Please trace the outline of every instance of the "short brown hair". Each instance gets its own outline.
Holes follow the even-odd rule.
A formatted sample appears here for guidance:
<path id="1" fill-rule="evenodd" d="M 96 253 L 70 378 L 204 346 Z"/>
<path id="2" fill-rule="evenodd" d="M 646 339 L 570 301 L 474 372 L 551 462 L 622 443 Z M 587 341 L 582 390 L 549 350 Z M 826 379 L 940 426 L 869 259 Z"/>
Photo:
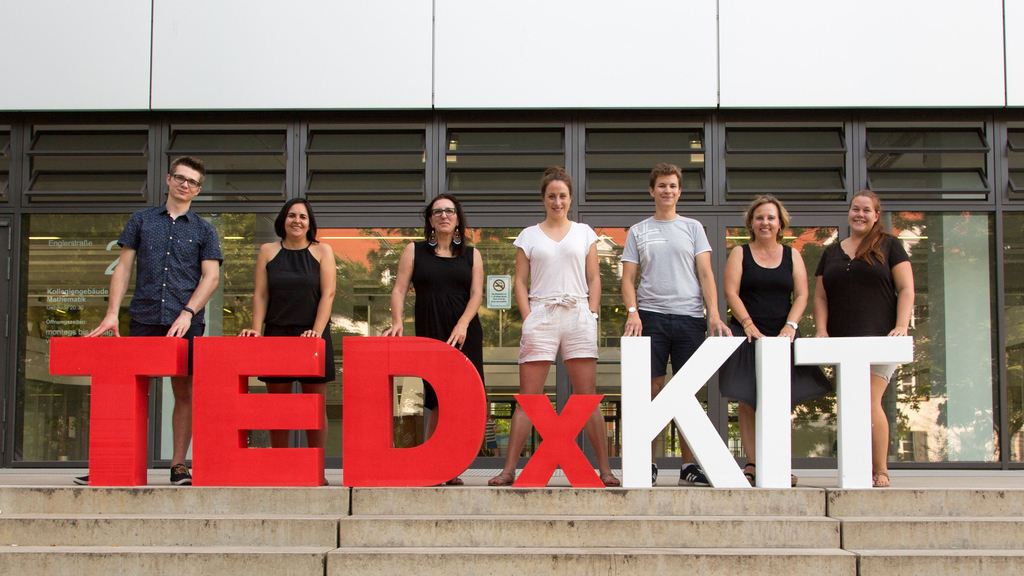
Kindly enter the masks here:
<path id="1" fill-rule="evenodd" d="M 194 170 L 200 174 L 200 185 L 205 179 L 205 166 L 202 160 L 191 156 L 182 156 L 172 160 L 170 167 L 170 173 L 173 173 L 175 168 L 180 165 L 183 165 Z"/>
<path id="2" fill-rule="evenodd" d="M 558 166 L 554 166 L 547 169 L 543 174 L 540 184 L 540 190 L 542 198 L 548 185 L 555 181 L 560 181 L 566 184 L 568 188 L 571 197 L 573 194 L 573 182 L 572 178 L 564 168 Z"/>
<path id="3" fill-rule="evenodd" d="M 655 165 L 650 174 L 649 187 L 653 189 L 658 178 L 662 176 L 673 175 L 677 176 L 677 182 L 681 187 L 682 181 L 682 174 L 681 170 L 678 166 L 668 163 L 660 163 Z"/>
<path id="4" fill-rule="evenodd" d="M 780 228 L 777 234 L 777 240 L 780 241 L 784 238 L 784 232 L 789 226 L 790 218 L 788 212 L 783 205 L 777 198 L 770 194 L 763 194 L 757 196 L 752 200 L 745 213 L 744 219 L 744 223 L 749 232 L 749 236 L 751 240 L 755 240 L 755 234 L 753 230 L 753 219 L 755 210 L 765 204 L 773 204 L 776 206 L 780 223 Z"/>

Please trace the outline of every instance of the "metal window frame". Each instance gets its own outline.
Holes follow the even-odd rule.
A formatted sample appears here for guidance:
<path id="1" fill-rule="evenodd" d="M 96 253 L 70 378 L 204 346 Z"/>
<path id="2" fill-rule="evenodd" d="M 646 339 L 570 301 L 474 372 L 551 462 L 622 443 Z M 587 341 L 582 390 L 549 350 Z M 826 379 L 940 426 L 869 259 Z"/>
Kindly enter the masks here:
<path id="1" fill-rule="evenodd" d="M 357 196 L 385 196 L 381 200 L 399 200 L 408 201 L 425 199 L 428 189 L 427 164 L 425 160 L 423 170 L 403 169 L 375 169 L 371 168 L 354 170 L 332 169 L 313 170 L 308 168 L 308 159 L 307 168 L 304 172 L 303 192 L 305 196 L 317 196 L 318 202 L 351 201 Z M 305 131 L 303 152 L 306 157 L 317 156 L 375 155 L 390 156 L 421 154 L 426 158 L 430 140 L 427 128 L 417 129 L 389 129 L 369 128 L 365 129 L 345 128 L 318 128 L 314 125 L 309 125 Z M 421 186 L 417 189 L 363 189 L 343 190 L 339 189 L 321 190 L 312 190 L 312 183 L 315 174 L 377 174 L 383 177 L 395 174 L 421 175 Z M 335 134 L 416 135 L 422 136 L 423 144 L 420 148 L 344 149 L 312 148 L 313 139 L 317 133 Z"/>

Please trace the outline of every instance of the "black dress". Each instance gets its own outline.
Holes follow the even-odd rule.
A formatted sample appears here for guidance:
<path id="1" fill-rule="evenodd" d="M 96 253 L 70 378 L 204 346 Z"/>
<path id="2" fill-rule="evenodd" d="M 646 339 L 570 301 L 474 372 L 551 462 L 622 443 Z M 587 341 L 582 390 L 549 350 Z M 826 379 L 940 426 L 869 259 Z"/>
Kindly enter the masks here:
<path id="1" fill-rule="evenodd" d="M 777 268 L 764 268 L 755 262 L 748 244 L 742 246 L 743 254 L 742 272 L 739 296 L 758 330 L 765 336 L 778 336 L 785 324 L 792 304 L 791 298 L 794 286 L 792 277 L 793 265 L 792 249 L 784 245 L 782 261 Z M 739 348 L 720 369 L 720 389 L 722 396 L 742 402 L 756 409 L 757 397 L 754 343 L 744 341 Z M 810 399 L 828 394 L 832 388 L 825 374 L 816 366 L 793 366 L 791 370 L 791 405 L 795 406 Z M 729 324 L 734 336 L 746 337 L 744 330 L 735 316 Z M 797 338 L 801 334 L 797 328 Z"/>
<path id="2" fill-rule="evenodd" d="M 447 341 L 453 329 L 466 310 L 469 300 L 472 284 L 473 255 L 475 251 L 469 247 L 464 247 L 460 256 L 448 258 L 436 256 L 425 241 L 415 242 L 412 282 L 415 292 L 415 330 L 417 336 Z M 474 364 L 483 382 L 482 329 L 478 316 L 474 316 L 467 329 L 467 333 L 461 352 Z M 428 383 L 424 382 L 424 407 L 432 410 L 437 407 L 436 395 Z"/>
<path id="3" fill-rule="evenodd" d="M 320 264 L 307 248 L 299 250 L 289 250 L 282 245 L 280 251 L 267 265 L 267 275 L 269 298 L 265 321 L 264 336 L 300 336 L 304 332 L 313 328 L 321 296 L 320 281 Z M 260 377 L 260 381 L 272 383 L 287 383 L 296 380 L 309 384 L 327 383 L 335 380 L 334 353 L 329 322 L 321 337 L 325 342 L 325 378 L 315 378 Z"/>

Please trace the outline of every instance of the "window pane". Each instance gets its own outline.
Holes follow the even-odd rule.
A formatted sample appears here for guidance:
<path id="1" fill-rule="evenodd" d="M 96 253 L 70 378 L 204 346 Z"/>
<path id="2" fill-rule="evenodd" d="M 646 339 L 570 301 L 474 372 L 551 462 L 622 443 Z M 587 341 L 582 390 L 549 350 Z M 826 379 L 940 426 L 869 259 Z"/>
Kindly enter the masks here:
<path id="1" fill-rule="evenodd" d="M 1009 457 L 1011 461 L 1019 462 L 1024 461 L 1024 376 L 1024 213 L 1006 213 L 1004 217 L 1003 241 L 1005 281 L 1005 304 L 1004 315 L 1006 326 L 1006 342 L 1004 351 L 1007 369 L 1007 404 L 1009 428 L 1006 432 L 1009 437 Z"/>
<path id="2" fill-rule="evenodd" d="M 460 197 L 474 198 L 473 192 L 478 192 L 480 197 L 493 196 L 495 192 L 513 193 L 517 196 L 531 194 L 539 190 L 539 180 L 544 170 L 552 165 L 564 166 L 565 158 L 562 129 L 516 130 L 489 130 L 451 129 L 448 133 L 448 139 L 445 162 L 447 171 L 447 190 L 460 193 Z"/>
<path id="3" fill-rule="evenodd" d="M 0 131 L 0 201 L 6 201 L 9 197 L 9 181 L 10 159 L 10 132 L 4 126 Z"/>
<path id="4" fill-rule="evenodd" d="M 563 148 L 563 132 L 559 130 L 531 131 L 492 131 L 450 130 L 447 149 L 448 154 L 457 153 L 521 153 L 535 151 L 542 151 L 561 152 Z"/>
<path id="5" fill-rule="evenodd" d="M 681 184 L 683 191 L 680 201 L 703 201 L 705 197 L 703 170 L 704 166 L 703 130 L 694 128 L 664 129 L 588 128 L 586 135 L 586 176 L 584 184 L 585 198 L 589 201 L 611 200 L 615 201 L 648 199 L 649 175 L 652 167 L 661 162 L 667 162 L 679 166 L 683 173 Z"/>
<path id="6" fill-rule="evenodd" d="M 148 155 L 148 129 L 86 129 L 70 130 L 59 128 L 36 127 L 28 154 L 31 161 L 31 175 L 26 195 L 30 202 L 92 201 L 104 202 L 144 201 L 147 195 Z"/>
<path id="7" fill-rule="evenodd" d="M 176 154 L 189 154 L 207 151 L 215 152 L 232 151 L 257 153 L 261 152 L 284 153 L 285 145 L 285 130 L 273 131 L 255 131 L 233 132 L 229 131 L 221 133 L 204 131 L 200 132 L 192 132 L 185 130 L 175 131 L 172 135 L 169 149 Z"/>
<path id="8" fill-rule="evenodd" d="M 766 131 L 756 130 L 728 129 L 726 135 L 728 152 L 733 153 L 739 150 L 777 150 L 775 151 L 818 149 L 825 151 L 846 151 L 841 129 L 816 130 L 774 130 Z"/>
<path id="9" fill-rule="evenodd" d="M 82 336 L 97 326 L 106 313 L 110 274 L 121 252 L 115 243 L 130 215 L 65 214 L 61 215 L 32 214 L 23 218 L 23 242 L 27 249 L 22 252 L 21 271 L 26 287 L 19 300 L 21 324 L 17 330 L 19 367 L 16 387 L 15 442 L 14 458 L 18 461 L 86 461 L 88 457 L 89 431 L 89 376 L 54 376 L 49 373 L 49 341 L 51 337 Z M 134 290 L 132 283 L 122 304 L 120 334 L 127 334 L 128 323 L 127 308 Z"/>
<path id="10" fill-rule="evenodd" d="M 883 399 L 883 405 L 890 422 L 890 458 L 899 461 L 943 462 L 948 461 L 996 461 L 999 457 L 996 413 L 998 389 L 996 377 L 995 346 L 996 341 L 994 269 L 995 265 L 991 215 L 970 212 L 946 213 L 896 212 L 893 216 L 893 228 L 911 256 L 916 296 L 911 327 L 915 342 L 915 361 L 898 369 Z"/>
<path id="11" fill-rule="evenodd" d="M 737 126 L 726 128 L 726 199 L 732 201 L 748 201 L 753 193 L 771 193 L 785 200 L 841 200 L 846 198 L 846 148 L 843 127 L 783 127 L 758 129 Z"/>
<path id="12" fill-rule="evenodd" d="M 100 151 L 110 153 L 123 152 L 144 155 L 147 147 L 148 133 L 144 129 L 130 132 L 106 132 L 99 130 L 94 132 L 88 132 L 80 131 L 76 132 L 56 131 L 38 132 L 31 148 L 31 152 L 61 152 L 68 155 L 80 152 Z"/>
<path id="13" fill-rule="evenodd" d="M 201 192 L 194 198 L 194 202 L 229 201 L 277 201 L 284 200 L 287 158 L 285 143 L 286 131 L 284 127 L 255 127 L 237 126 L 214 129 L 207 127 L 203 129 L 186 125 L 176 125 L 171 127 L 167 156 L 167 169 L 175 157 L 192 154 L 204 162 L 206 173 Z"/>
<path id="14" fill-rule="evenodd" d="M 381 133 L 365 132 L 341 132 L 319 131 L 313 130 L 311 134 L 307 152 L 311 153 L 323 151 L 346 151 L 344 152 L 375 150 L 386 151 L 422 151 L 425 147 L 425 132 L 385 132 Z"/>
<path id="15" fill-rule="evenodd" d="M 1008 151 L 1007 155 L 1009 171 L 1009 198 L 1017 200 L 1024 198 L 1024 130 L 1010 128 L 1008 136 Z"/>
<path id="16" fill-rule="evenodd" d="M 889 130 L 873 128 L 869 128 L 867 134 L 869 150 L 876 149 L 906 148 L 917 149 L 975 149 L 987 152 L 988 147 L 981 132 L 977 130 Z"/>
<path id="17" fill-rule="evenodd" d="M 307 151 L 307 198 L 326 200 L 419 200 L 424 198 L 426 191 L 426 136 L 425 127 L 412 131 L 384 130 L 379 132 L 369 131 L 311 129 Z"/>
<path id="18" fill-rule="evenodd" d="M 870 187 L 882 197 L 898 199 L 903 198 L 945 200 L 987 200 L 990 189 L 987 172 L 988 145 L 980 124 L 978 128 L 914 128 L 900 129 L 884 127 L 867 127 L 867 165 Z"/>
<path id="19" fill-rule="evenodd" d="M 734 170 L 729 173 L 728 189 L 737 191 L 746 190 L 766 190 L 785 189 L 808 190 L 842 190 L 843 186 L 842 174 L 837 170 L 829 171 L 745 171 Z"/>

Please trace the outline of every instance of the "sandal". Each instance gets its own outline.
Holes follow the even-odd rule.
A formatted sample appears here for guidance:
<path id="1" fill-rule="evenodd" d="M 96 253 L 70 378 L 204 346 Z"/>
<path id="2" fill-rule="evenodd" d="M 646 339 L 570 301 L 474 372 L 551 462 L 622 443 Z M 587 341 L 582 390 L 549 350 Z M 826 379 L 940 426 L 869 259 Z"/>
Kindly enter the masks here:
<path id="1" fill-rule="evenodd" d="M 754 472 L 747 472 L 747 468 L 756 468 L 756 463 L 747 463 L 744 468 L 744 475 L 752 487 L 756 486 L 756 477 Z M 791 475 L 791 487 L 796 487 L 798 484 L 798 479 L 795 475 Z"/>
<path id="2" fill-rule="evenodd" d="M 488 486 L 509 486 L 513 484 L 515 480 L 514 473 L 502 471 L 502 472 L 487 481 Z"/>
<path id="3" fill-rule="evenodd" d="M 888 487 L 890 486 L 889 477 L 887 472 L 878 472 L 872 474 L 872 486 L 876 488 Z"/>
<path id="4" fill-rule="evenodd" d="M 464 485 L 464 481 L 459 477 L 457 476 L 444 483 L 444 485 L 451 486 L 460 486 Z"/>
<path id="5" fill-rule="evenodd" d="M 621 482 L 610 472 L 600 474 L 600 478 L 603 484 L 607 487 L 616 487 L 621 485 Z"/>

